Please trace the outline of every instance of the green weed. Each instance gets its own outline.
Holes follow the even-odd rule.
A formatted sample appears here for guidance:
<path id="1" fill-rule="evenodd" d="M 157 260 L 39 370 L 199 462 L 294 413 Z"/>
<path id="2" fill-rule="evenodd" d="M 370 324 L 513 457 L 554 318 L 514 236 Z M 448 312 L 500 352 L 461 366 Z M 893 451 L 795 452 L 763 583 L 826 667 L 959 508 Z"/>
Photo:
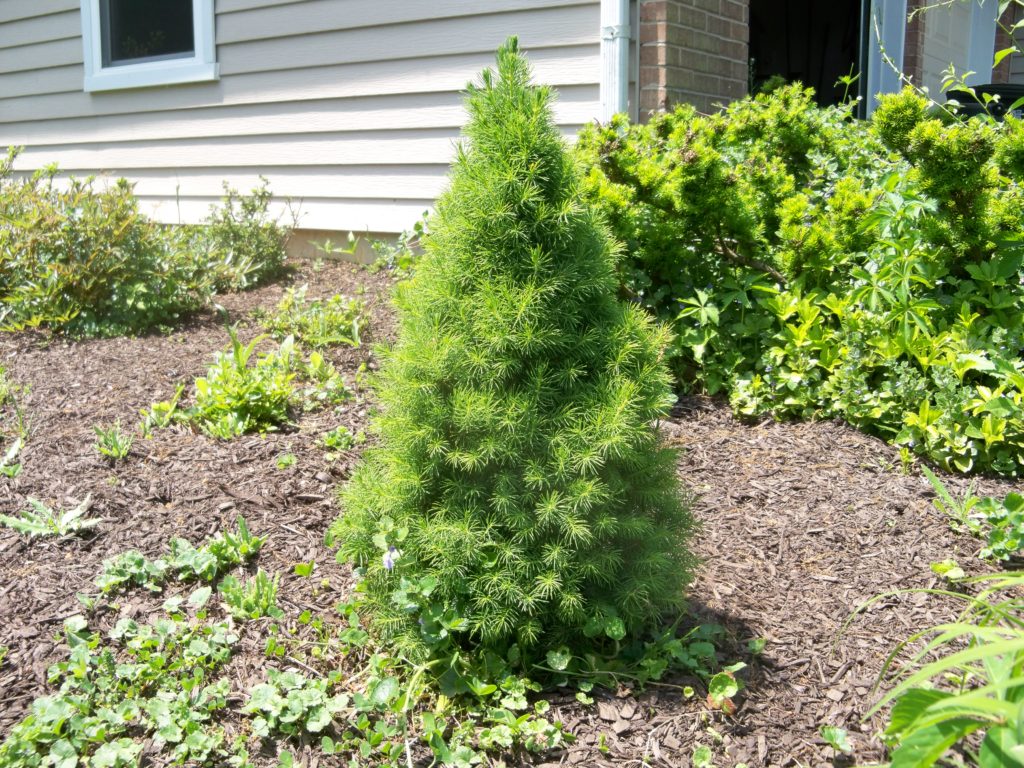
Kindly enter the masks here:
<path id="1" fill-rule="evenodd" d="M 104 593 L 119 591 L 131 586 L 140 586 L 154 592 L 161 592 L 164 584 L 171 575 L 181 581 L 198 579 L 209 582 L 236 566 L 246 563 L 259 552 L 266 538 L 251 535 L 244 518 L 240 516 L 236 520 L 237 531 L 224 530 L 197 547 L 186 540 L 179 538 L 171 539 L 166 557 L 151 560 L 133 550 L 104 561 L 102 571 L 96 580 L 96 586 Z"/>
<path id="2" fill-rule="evenodd" d="M 226 624 L 206 624 L 173 617 L 142 625 L 130 619 L 119 619 L 104 645 L 99 634 L 89 630 L 86 620 L 78 615 L 65 621 L 65 636 L 70 649 L 68 661 L 50 667 L 49 681 L 61 684 L 57 693 L 34 700 L 29 715 L 13 727 L 0 748 L 0 763 L 11 768 L 34 768 L 41 765 L 72 766 L 80 764 L 103 768 L 126 768 L 137 765 L 144 744 L 132 736 L 150 735 L 155 751 L 167 750 L 168 756 L 177 764 L 206 764 L 212 757 L 227 758 L 222 729 L 212 723 L 215 715 L 226 707 L 229 690 L 228 680 L 214 676 L 229 657 L 237 638 Z"/>
<path id="3" fill-rule="evenodd" d="M 325 433 L 321 438 L 321 444 L 329 451 L 346 451 L 350 450 L 354 447 L 365 442 L 365 434 L 361 431 L 354 434 L 348 428 L 343 425 L 339 426 Z"/>
<path id="4" fill-rule="evenodd" d="M 218 590 L 233 616 L 238 619 L 254 619 L 266 616 L 280 620 L 284 615 L 276 603 L 279 580 L 279 576 L 269 577 L 261 568 L 253 578 L 244 583 L 229 575 L 223 578 L 218 586 Z"/>
<path id="5" fill-rule="evenodd" d="M 934 506 L 949 518 L 952 527 L 986 539 L 986 544 L 978 555 L 984 559 L 1008 560 L 1024 550 L 1024 496 L 1012 491 L 1002 500 L 992 497 L 977 497 L 971 488 L 962 499 L 955 499 L 939 478 L 926 467 L 922 467 L 923 472 L 936 493 L 937 498 L 933 500 Z"/>
<path id="6" fill-rule="evenodd" d="M 253 365 L 249 364 L 262 337 L 255 338 L 247 345 L 242 344 L 234 328 L 230 328 L 231 348 L 229 352 L 218 353 L 204 377 L 197 378 L 194 385 L 195 397 L 194 407 L 189 411 L 189 417 L 207 434 L 222 439 L 229 439 L 248 432 L 272 430 L 286 423 L 293 400 L 292 380 L 295 376 L 295 346 L 292 337 L 286 338 L 275 351 L 258 356 Z"/>
<path id="7" fill-rule="evenodd" d="M 324 299 L 310 300 L 306 298 L 307 286 L 288 289 L 265 325 L 269 334 L 279 339 L 291 336 L 308 346 L 318 348 L 339 345 L 358 347 L 361 343 L 361 333 L 365 326 L 365 310 L 361 301 L 337 295 Z"/>
<path id="8" fill-rule="evenodd" d="M 86 518 L 85 515 L 91 504 L 91 497 L 87 496 L 77 507 L 64 511 L 56 510 L 29 496 L 27 500 L 32 509 L 21 512 L 18 517 L 0 515 L 0 523 L 19 533 L 32 537 L 53 536 L 63 537 L 82 533 L 95 527 L 102 521 L 97 518 Z"/>
<path id="9" fill-rule="evenodd" d="M 347 695 L 328 696 L 326 680 L 309 680 L 298 672 L 268 669 L 268 682 L 256 685 L 250 692 L 243 711 L 257 715 L 252 722 L 253 732 L 258 736 L 266 738 L 276 735 L 296 738 L 307 733 L 320 734 L 332 723 L 334 717 L 348 709 L 350 700 Z"/>
<path id="10" fill-rule="evenodd" d="M 141 411 L 142 420 L 140 424 L 140 431 L 145 438 L 151 437 L 154 429 L 166 428 L 176 421 L 184 417 L 178 409 L 178 404 L 186 386 L 179 383 L 172 398 L 168 401 L 152 403 L 149 409 Z"/>
<path id="11" fill-rule="evenodd" d="M 108 427 L 94 426 L 93 430 L 97 437 L 95 448 L 101 455 L 114 462 L 124 459 L 129 455 L 135 436 L 122 431 L 120 420 Z"/>

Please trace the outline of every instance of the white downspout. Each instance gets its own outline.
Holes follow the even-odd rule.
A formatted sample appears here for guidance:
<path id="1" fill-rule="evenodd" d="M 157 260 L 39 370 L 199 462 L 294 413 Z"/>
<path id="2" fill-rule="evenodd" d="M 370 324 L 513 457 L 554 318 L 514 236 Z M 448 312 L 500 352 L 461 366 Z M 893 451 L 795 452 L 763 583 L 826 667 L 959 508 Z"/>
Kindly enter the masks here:
<path id="1" fill-rule="evenodd" d="M 600 82 L 601 122 L 608 122 L 612 116 L 628 110 L 629 52 L 630 35 L 629 18 L 629 0 L 601 0 L 600 12 L 601 16 L 601 77 Z"/>

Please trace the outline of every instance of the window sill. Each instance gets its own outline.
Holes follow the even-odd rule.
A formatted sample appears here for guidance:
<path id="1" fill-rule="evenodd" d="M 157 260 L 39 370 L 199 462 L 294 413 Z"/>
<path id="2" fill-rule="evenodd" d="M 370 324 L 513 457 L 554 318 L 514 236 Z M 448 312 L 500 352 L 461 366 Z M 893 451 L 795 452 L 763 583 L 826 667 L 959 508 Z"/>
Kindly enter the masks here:
<path id="1" fill-rule="evenodd" d="M 159 61 L 103 69 L 98 73 L 84 75 L 84 92 L 97 92 L 179 84 L 215 81 L 219 79 L 219 68 L 217 64 L 191 61 L 183 62 Z"/>

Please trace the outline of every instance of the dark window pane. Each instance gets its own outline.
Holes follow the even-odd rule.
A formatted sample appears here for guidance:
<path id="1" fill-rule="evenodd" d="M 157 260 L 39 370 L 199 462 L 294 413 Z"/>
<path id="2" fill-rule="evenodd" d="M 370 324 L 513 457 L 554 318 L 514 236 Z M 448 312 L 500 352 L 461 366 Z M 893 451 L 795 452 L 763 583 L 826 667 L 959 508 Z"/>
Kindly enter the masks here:
<path id="1" fill-rule="evenodd" d="M 107 66 L 154 58 L 173 58 L 194 55 L 193 10 L 192 0 L 101 0 L 103 43 L 103 65 Z"/>

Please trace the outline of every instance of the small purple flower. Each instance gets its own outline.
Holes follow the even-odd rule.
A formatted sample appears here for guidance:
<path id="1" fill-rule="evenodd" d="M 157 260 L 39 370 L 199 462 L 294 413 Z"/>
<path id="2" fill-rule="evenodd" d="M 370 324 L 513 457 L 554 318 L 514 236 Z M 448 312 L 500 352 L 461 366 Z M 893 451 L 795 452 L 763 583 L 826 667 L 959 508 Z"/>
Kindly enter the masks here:
<path id="1" fill-rule="evenodd" d="M 392 546 L 383 554 L 383 566 L 389 571 L 394 569 L 397 552 L 396 547 Z"/>

